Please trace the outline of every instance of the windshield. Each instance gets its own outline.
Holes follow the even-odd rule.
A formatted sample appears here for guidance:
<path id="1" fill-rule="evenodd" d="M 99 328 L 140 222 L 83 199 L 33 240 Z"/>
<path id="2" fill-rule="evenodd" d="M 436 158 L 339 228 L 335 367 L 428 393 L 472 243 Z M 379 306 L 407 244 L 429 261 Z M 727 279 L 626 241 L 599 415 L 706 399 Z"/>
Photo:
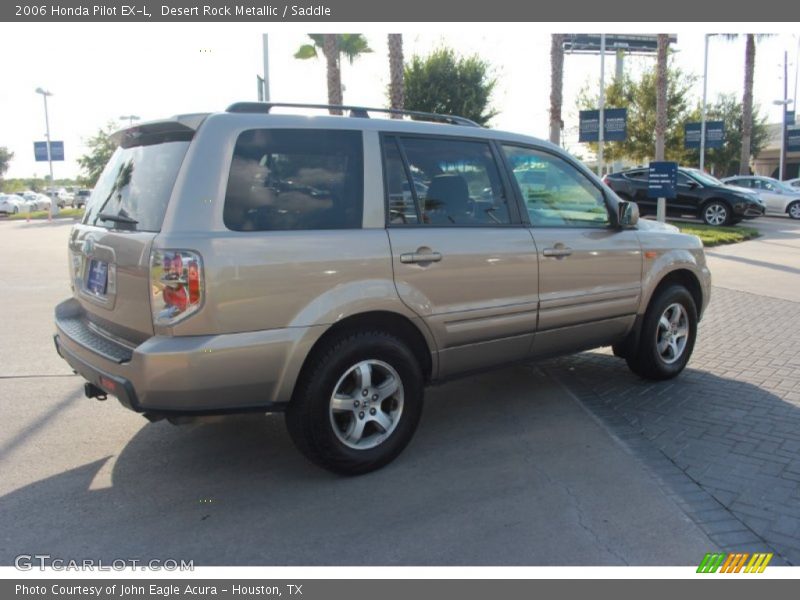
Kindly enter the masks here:
<path id="1" fill-rule="evenodd" d="M 103 171 L 90 197 L 83 223 L 110 228 L 122 228 L 131 230 L 156 232 L 160 230 L 166 209 L 179 169 L 189 145 L 189 141 L 175 141 L 117 149 Z"/>
<path id="2" fill-rule="evenodd" d="M 723 182 L 709 174 L 699 170 L 695 169 L 687 169 L 688 173 L 695 179 L 704 185 L 713 186 L 722 186 L 727 185 L 723 183 Z"/>

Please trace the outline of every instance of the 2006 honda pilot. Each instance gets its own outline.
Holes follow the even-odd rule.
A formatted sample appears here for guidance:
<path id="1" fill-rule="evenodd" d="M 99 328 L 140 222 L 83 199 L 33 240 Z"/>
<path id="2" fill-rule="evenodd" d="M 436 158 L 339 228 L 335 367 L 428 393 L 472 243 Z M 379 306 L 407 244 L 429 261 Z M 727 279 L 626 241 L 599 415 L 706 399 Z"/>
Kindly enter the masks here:
<path id="1" fill-rule="evenodd" d="M 220 113 L 184 115 L 134 126 L 117 133 L 118 147 L 95 187 L 82 222 L 74 226 L 69 239 L 69 267 L 73 296 L 55 308 L 57 352 L 85 379 L 88 396 L 116 395 L 125 406 L 152 419 L 244 411 L 285 411 L 288 429 L 297 446 L 314 462 L 339 473 L 362 473 L 389 463 L 407 445 L 420 419 L 425 385 L 487 367 L 611 345 L 641 377 L 664 380 L 682 372 L 692 352 L 699 319 L 709 300 L 710 278 L 700 241 L 669 227 L 639 219 L 635 204 L 622 201 L 587 169 L 557 147 L 537 139 L 478 127 L 464 118 L 415 113 L 412 120 L 367 118 L 375 109 L 348 108 L 349 116 L 274 115 L 273 104 L 237 103 Z"/>

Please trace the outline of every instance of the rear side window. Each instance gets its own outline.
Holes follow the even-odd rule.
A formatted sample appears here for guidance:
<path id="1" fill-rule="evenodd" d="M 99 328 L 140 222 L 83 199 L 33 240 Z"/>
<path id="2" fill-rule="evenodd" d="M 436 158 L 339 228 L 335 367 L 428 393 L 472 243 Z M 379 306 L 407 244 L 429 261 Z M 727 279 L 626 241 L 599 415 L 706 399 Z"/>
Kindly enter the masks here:
<path id="1" fill-rule="evenodd" d="M 131 230 L 156 232 L 160 231 L 168 203 L 181 165 L 189 145 L 190 141 L 172 141 L 117 149 L 101 174 L 88 203 L 83 223 L 111 228 L 122 228 Z"/>
<path id="2" fill-rule="evenodd" d="M 471 226 L 502 225 L 511 223 L 507 197 L 503 188 L 498 167 L 489 144 L 485 142 L 434 138 L 387 138 L 384 148 L 385 171 L 389 204 L 389 224 L 418 224 L 438 226 Z M 396 143 L 403 150 L 405 162 L 401 158 Z"/>
<path id="3" fill-rule="evenodd" d="M 357 131 L 269 129 L 257 129 L 243 132 L 237 140 L 228 181 L 224 210 L 224 222 L 229 229 L 237 231 L 264 231 L 361 228 L 363 208 L 363 153 L 362 134 Z"/>

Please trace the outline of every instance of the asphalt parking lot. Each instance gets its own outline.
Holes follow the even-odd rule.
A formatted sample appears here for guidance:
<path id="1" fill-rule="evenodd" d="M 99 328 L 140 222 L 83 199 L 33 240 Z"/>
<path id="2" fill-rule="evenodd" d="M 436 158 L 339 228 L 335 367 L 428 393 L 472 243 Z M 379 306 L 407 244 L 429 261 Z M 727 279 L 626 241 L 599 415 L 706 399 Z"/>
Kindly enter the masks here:
<path id="1" fill-rule="evenodd" d="M 63 558 L 184 558 L 200 564 L 495 565 L 696 565 L 706 552 L 727 548 L 775 550 L 775 564 L 800 562 L 799 495 L 800 389 L 794 341 L 800 329 L 797 301 L 735 288 L 735 267 L 723 267 L 690 369 L 678 380 L 655 386 L 631 377 L 623 363 L 600 351 L 486 374 L 430 389 L 423 421 L 415 440 L 397 461 L 381 471 L 359 478 L 337 478 L 308 464 L 290 444 L 280 415 L 237 417 L 177 428 L 163 422 L 151 424 L 110 400 L 102 403 L 82 397 L 82 383 L 55 354 L 51 338 L 53 305 L 68 293 L 65 245 L 69 223 L 0 223 L 0 255 L 16 257 L 0 267 L 5 302 L 0 340 L 0 514 L 0 564 L 11 564 L 16 554 L 37 552 Z M 784 269 L 785 253 L 800 252 L 800 226 L 787 220 L 763 219 L 765 245 L 776 235 L 781 247 L 780 269 L 749 263 L 746 268 L 771 270 L 762 285 L 797 291 L 800 273 Z M 723 255 L 710 260 L 744 265 Z M 768 248 L 757 259 L 771 265 Z"/>

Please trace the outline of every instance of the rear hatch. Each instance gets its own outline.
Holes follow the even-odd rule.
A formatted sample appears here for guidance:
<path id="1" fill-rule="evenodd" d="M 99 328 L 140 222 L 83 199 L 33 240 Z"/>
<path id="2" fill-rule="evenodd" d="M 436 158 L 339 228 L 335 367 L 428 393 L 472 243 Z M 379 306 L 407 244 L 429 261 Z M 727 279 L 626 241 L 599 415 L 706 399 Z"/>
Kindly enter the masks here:
<path id="1" fill-rule="evenodd" d="M 69 248 L 70 273 L 75 297 L 82 307 L 81 320 L 96 331 L 134 347 L 154 334 L 150 302 L 149 262 L 152 243 L 161 228 L 176 179 L 196 128 L 202 120 L 176 120 L 152 122 L 118 132 L 113 139 L 119 144 L 99 178 L 89 200 L 82 222 L 74 227 L 70 235 Z"/>

